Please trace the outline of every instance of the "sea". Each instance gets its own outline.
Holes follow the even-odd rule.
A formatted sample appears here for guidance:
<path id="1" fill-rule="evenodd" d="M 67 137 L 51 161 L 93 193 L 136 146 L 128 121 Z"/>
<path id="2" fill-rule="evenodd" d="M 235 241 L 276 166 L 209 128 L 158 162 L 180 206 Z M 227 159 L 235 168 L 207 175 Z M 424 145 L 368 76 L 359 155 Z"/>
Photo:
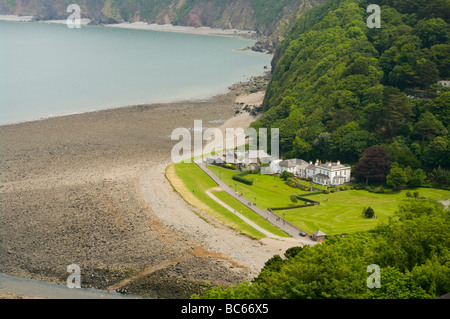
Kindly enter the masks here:
<path id="1" fill-rule="evenodd" d="M 84 26 L 70 29 L 64 24 L 0 21 L 0 125 L 44 119 L 50 117 L 142 104 L 203 100 L 222 93 L 226 93 L 231 85 L 263 74 L 270 65 L 271 55 L 245 49 L 254 44 L 255 40 L 233 37 L 204 35 L 119 28 L 111 28 L 103 26 Z"/>

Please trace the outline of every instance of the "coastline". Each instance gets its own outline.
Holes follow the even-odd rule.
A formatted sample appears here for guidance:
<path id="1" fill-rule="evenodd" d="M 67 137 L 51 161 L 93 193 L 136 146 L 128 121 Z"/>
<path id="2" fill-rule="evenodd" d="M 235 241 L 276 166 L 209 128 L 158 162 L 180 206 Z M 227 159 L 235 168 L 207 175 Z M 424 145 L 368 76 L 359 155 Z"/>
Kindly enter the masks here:
<path id="1" fill-rule="evenodd" d="M 238 37 L 244 38 L 259 39 L 255 30 L 225 29 L 206 27 L 181 26 L 170 24 L 161 24 L 141 22 L 135 22 L 131 23 L 127 22 L 123 22 L 114 24 L 91 24 L 92 20 L 85 18 L 81 20 L 81 26 L 96 25 L 107 27 L 140 30 L 181 33 L 198 35 L 215 36 Z M 0 15 L 0 21 L 27 22 L 45 23 L 62 24 L 66 24 L 66 20 L 41 20 L 35 21 L 33 16 L 3 15 Z"/>
<path id="2" fill-rule="evenodd" d="M 1 273 L 63 284 L 68 275 L 65 270 L 68 264 L 78 263 L 82 269 L 83 287 L 91 287 L 103 290 L 108 289 L 156 298 L 185 298 L 192 294 L 201 292 L 206 281 L 226 286 L 254 278 L 267 259 L 283 250 L 275 243 L 251 240 L 217 223 L 206 223 L 173 189 L 165 177 L 165 170 L 170 161 L 170 150 L 176 142 L 170 140 L 172 129 L 179 127 L 192 127 L 194 119 L 203 119 L 205 126 L 216 127 L 251 123 L 252 117 L 242 112 L 242 105 L 236 103 L 237 96 L 249 93 L 250 83 L 240 83 L 231 88 L 229 92 L 204 101 L 132 106 L 51 118 L 0 127 L 1 143 L 0 165 L 2 170 L 0 195 L 3 211 Z"/>

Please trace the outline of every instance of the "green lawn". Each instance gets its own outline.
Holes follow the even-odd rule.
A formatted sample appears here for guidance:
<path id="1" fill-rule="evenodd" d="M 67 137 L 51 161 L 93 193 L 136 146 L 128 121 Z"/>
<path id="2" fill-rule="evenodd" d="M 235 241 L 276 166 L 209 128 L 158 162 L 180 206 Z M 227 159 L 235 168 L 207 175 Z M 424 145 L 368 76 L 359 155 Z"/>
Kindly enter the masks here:
<path id="1" fill-rule="evenodd" d="M 411 189 L 389 194 L 377 194 L 362 190 L 350 190 L 327 194 L 314 195 L 307 198 L 321 202 L 319 206 L 279 211 L 275 212 L 304 231 L 311 233 L 319 229 L 330 235 L 360 231 L 364 231 L 374 228 L 379 222 L 386 221 L 397 209 L 400 204 L 410 200 L 406 196 L 406 191 L 415 192 Z M 232 180 L 232 176 L 237 172 L 214 166 L 208 168 L 212 171 L 229 185 L 240 193 L 249 201 L 256 202 L 258 207 L 265 209 L 272 207 L 281 207 L 292 206 L 289 196 L 293 194 L 302 194 L 309 193 L 288 186 L 279 177 L 263 175 L 247 175 L 246 178 L 255 180 L 251 186 Z M 420 196 L 435 200 L 442 200 L 450 198 L 450 191 L 427 188 L 418 189 Z M 378 219 L 366 219 L 362 217 L 362 209 L 369 206 L 373 207 Z M 309 182 L 302 181 L 306 186 Z M 329 201 L 324 202 L 325 198 Z"/>
<path id="2" fill-rule="evenodd" d="M 252 202 L 256 202 L 257 206 L 260 208 L 266 209 L 272 207 L 285 207 L 292 206 L 293 204 L 290 199 L 290 195 L 304 194 L 309 193 L 296 188 L 290 188 L 283 180 L 276 176 L 261 175 L 253 174 L 247 175 L 245 179 L 253 179 L 253 185 L 247 185 L 233 180 L 232 176 L 238 172 L 214 166 L 207 166 L 211 171 L 234 189 L 236 188 L 237 192 L 242 193 L 245 198 Z"/>
<path id="3" fill-rule="evenodd" d="M 386 222 L 391 215 L 397 210 L 399 205 L 408 201 L 415 199 L 406 198 L 406 190 L 391 194 L 377 194 L 362 190 L 349 190 L 335 193 L 314 195 L 307 198 L 321 202 L 319 206 L 280 211 L 275 212 L 281 216 L 284 216 L 287 220 L 305 231 L 311 233 L 319 229 L 329 235 L 369 230 L 381 222 Z M 434 200 L 442 200 L 450 198 L 450 191 L 426 188 L 417 189 L 421 196 Z M 374 209 L 377 219 L 367 219 L 361 216 L 363 208 L 371 206 Z M 409 190 L 411 193 L 416 190 Z M 325 198 L 329 201 L 324 202 Z"/>
<path id="4" fill-rule="evenodd" d="M 389 194 L 377 194 L 362 190 L 350 190 L 327 194 L 314 195 L 307 198 L 321 202 L 319 206 L 279 211 L 274 212 L 306 232 L 311 233 L 319 229 L 330 235 L 370 230 L 382 221 L 386 222 L 391 215 L 397 210 L 399 205 L 414 199 L 406 198 L 406 191 L 415 192 L 411 189 Z M 294 205 L 290 200 L 290 194 L 304 194 L 309 193 L 287 186 L 283 180 L 275 176 L 249 174 L 245 177 L 254 181 L 252 186 L 234 181 L 231 177 L 237 172 L 215 166 L 207 166 L 213 172 L 234 189 L 234 188 L 251 202 L 256 202 L 257 206 L 264 209 L 271 207 L 286 207 Z M 206 195 L 204 191 L 218 186 L 194 164 L 176 164 L 175 168 L 179 176 L 190 191 L 194 190 L 195 197 L 210 208 L 208 212 L 230 226 L 256 238 L 261 238 L 265 236 L 246 224 Z M 217 197 L 246 216 L 268 231 L 281 236 L 285 235 L 249 209 L 232 198 L 224 192 L 215 192 Z M 450 198 L 450 191 L 428 188 L 418 189 L 420 196 L 439 201 Z M 378 219 L 365 219 L 362 215 L 363 208 L 371 206 L 374 210 Z"/>
<path id="5" fill-rule="evenodd" d="M 247 218 L 251 220 L 256 224 L 261 227 L 270 232 L 281 237 L 289 237 L 289 235 L 279 229 L 254 212 L 245 205 L 244 205 L 230 196 L 230 195 L 223 191 L 215 191 L 211 193 L 222 201 L 227 204 Z"/>
<path id="6" fill-rule="evenodd" d="M 218 186 L 212 179 L 193 163 L 179 163 L 167 168 L 166 175 L 174 187 L 186 201 L 195 207 L 199 208 L 230 227 L 253 238 L 260 239 L 266 236 L 246 223 L 234 214 L 219 204 L 204 192 Z M 224 192 L 213 192 L 214 195 L 233 208 L 240 212 L 242 209 L 242 214 L 254 222 L 261 227 L 274 234 L 281 236 L 288 236 L 286 234 L 243 205 Z M 180 186 L 175 179 L 177 179 L 183 183 Z M 170 173 L 172 169 L 175 174 L 175 177 Z"/>

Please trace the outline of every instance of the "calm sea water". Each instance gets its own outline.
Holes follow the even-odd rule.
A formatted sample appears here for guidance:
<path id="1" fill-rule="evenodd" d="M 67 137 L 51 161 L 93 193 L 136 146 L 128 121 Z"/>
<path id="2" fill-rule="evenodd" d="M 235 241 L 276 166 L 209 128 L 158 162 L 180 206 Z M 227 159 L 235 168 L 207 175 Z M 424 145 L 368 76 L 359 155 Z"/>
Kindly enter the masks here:
<path id="1" fill-rule="evenodd" d="M 166 102 L 207 98 L 219 93 L 224 93 L 232 84 L 264 73 L 264 66 L 270 65 L 271 56 L 242 49 L 254 43 L 254 41 L 246 39 L 159 32 L 144 30 L 133 30 L 90 26 L 79 29 L 70 29 L 65 25 L 0 21 L 0 125 L 74 113 L 146 103 Z"/>

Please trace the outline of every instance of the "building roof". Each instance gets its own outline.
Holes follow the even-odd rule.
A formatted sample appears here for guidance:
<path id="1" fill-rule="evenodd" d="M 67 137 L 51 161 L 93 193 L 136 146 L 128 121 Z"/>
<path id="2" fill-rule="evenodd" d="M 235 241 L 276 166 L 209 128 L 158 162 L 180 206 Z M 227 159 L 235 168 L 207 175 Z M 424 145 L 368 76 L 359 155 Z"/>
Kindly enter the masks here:
<path id="1" fill-rule="evenodd" d="M 331 170 L 342 169 L 350 169 L 350 167 L 344 165 L 339 162 L 338 163 L 334 163 L 328 162 L 330 163 L 321 163 L 317 165 L 318 167 Z"/>
<path id="2" fill-rule="evenodd" d="M 272 156 L 268 154 L 268 153 L 263 150 L 251 150 L 247 152 L 246 153 L 249 158 L 269 159 L 272 159 Z"/>
<path id="3" fill-rule="evenodd" d="M 281 161 L 279 164 L 279 166 L 284 167 L 285 167 L 289 168 L 296 167 L 296 163 L 295 165 L 294 163 L 287 160 L 283 160 L 285 161 Z"/>
<path id="4" fill-rule="evenodd" d="M 326 234 L 319 230 L 315 232 L 311 235 L 314 235 L 319 237 L 320 236 L 326 236 Z"/>
<path id="5" fill-rule="evenodd" d="M 312 164 L 311 164 L 305 168 L 311 170 L 315 171 L 316 170 L 316 166 Z"/>

